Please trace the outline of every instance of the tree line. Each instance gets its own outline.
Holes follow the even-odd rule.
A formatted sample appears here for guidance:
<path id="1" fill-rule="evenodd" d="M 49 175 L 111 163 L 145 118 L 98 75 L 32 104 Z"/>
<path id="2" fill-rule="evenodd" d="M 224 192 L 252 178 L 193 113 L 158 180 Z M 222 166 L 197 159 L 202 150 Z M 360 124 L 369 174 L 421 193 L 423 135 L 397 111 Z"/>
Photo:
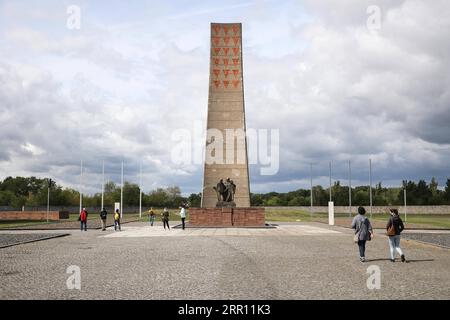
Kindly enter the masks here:
<path id="1" fill-rule="evenodd" d="M 450 205 L 450 179 L 447 179 L 444 190 L 439 190 L 437 180 L 433 177 L 428 185 L 425 180 L 421 180 L 417 183 L 413 181 L 403 181 L 403 188 L 387 187 L 383 187 L 381 182 L 377 183 L 372 189 L 372 202 L 374 206 L 398 206 L 404 204 L 404 190 L 406 187 L 406 195 L 407 205 Z M 309 206 L 311 200 L 310 196 L 311 192 L 310 189 L 299 189 L 294 191 L 283 193 L 271 192 L 262 194 L 258 193 L 251 194 L 251 204 L 254 206 Z M 336 181 L 331 189 L 332 200 L 336 206 L 349 206 L 349 186 L 341 186 L 340 181 Z M 352 205 L 357 206 L 361 206 L 368 205 L 370 201 L 370 186 L 358 186 L 351 189 L 351 197 Z M 329 199 L 329 188 L 324 189 L 322 186 L 313 186 L 313 205 L 318 206 L 327 206 Z"/>
<path id="2" fill-rule="evenodd" d="M 79 206 L 79 192 L 71 188 L 64 188 L 48 178 L 24 177 L 6 177 L 0 184 L 0 206 L 6 206 L 15 208 L 45 206 L 47 205 L 47 190 L 50 180 L 50 206 Z M 404 201 L 404 189 L 406 189 L 407 205 L 450 205 L 450 179 L 447 179 L 445 187 L 442 191 L 434 177 L 428 184 L 424 179 L 417 182 L 403 180 L 403 188 L 383 187 L 381 181 L 372 188 L 372 202 L 374 206 L 403 205 Z M 166 207 L 173 208 L 178 207 L 181 203 L 186 202 L 193 207 L 200 207 L 201 193 L 193 193 L 186 197 L 182 196 L 181 189 L 177 186 L 164 188 L 159 188 L 142 194 L 142 206 L 147 207 Z M 299 189 L 294 191 L 283 193 L 274 192 L 264 193 L 251 193 L 251 206 L 310 206 L 310 189 Z M 341 186 L 340 181 L 336 181 L 331 189 L 332 199 L 337 206 L 349 206 L 349 186 Z M 123 189 L 124 206 L 139 206 L 139 184 L 125 182 Z M 109 207 L 120 201 L 120 186 L 112 182 L 106 182 L 104 193 L 104 205 Z M 357 186 L 352 189 L 352 206 L 367 205 L 369 201 L 369 186 Z M 319 206 L 327 206 L 329 199 L 329 189 L 321 186 L 313 186 L 313 204 Z M 83 195 L 83 205 L 91 207 L 101 207 L 101 193 L 96 193 L 92 195 Z"/>
<path id="3" fill-rule="evenodd" d="M 75 206 L 79 206 L 79 192 L 71 188 L 64 188 L 48 178 L 43 179 L 34 177 L 6 177 L 0 184 L 0 206 L 6 206 L 15 208 L 45 206 L 47 205 L 47 190 L 50 181 L 50 205 L 63 207 Z M 189 202 L 191 206 L 200 206 L 201 194 L 192 194 L 188 197 L 183 197 L 178 186 L 163 188 L 158 188 L 149 192 L 142 194 L 142 205 L 145 207 L 166 207 L 173 208 L 177 207 L 184 202 Z M 123 193 L 124 206 L 139 206 L 139 185 L 134 183 L 124 182 Z M 104 206 L 114 206 L 114 202 L 120 202 L 121 194 L 121 188 L 113 182 L 106 182 L 104 189 Z M 92 195 L 87 195 L 83 194 L 83 206 L 90 207 L 101 207 L 101 193 L 96 193 Z"/>

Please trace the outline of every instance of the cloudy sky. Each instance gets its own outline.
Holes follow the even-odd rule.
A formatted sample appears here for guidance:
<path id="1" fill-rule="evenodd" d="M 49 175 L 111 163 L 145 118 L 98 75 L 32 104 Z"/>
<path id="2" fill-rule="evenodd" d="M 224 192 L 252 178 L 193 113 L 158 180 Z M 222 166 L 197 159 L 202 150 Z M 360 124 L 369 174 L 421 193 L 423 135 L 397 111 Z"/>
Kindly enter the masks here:
<path id="1" fill-rule="evenodd" d="M 442 186 L 450 173 L 450 8 L 447 0 L 419 1 L 414 0 L 266 1 L 29 1 L 22 1 L 0 1 L 0 179 L 10 175 L 51 177 L 64 186 L 78 187 L 80 159 L 85 165 L 84 191 L 91 193 L 100 190 L 102 161 L 105 161 L 107 179 L 120 182 L 120 162 L 124 161 L 126 181 L 139 182 L 139 164 L 142 163 L 144 191 L 161 186 L 180 185 L 184 194 L 201 191 L 203 166 L 199 163 L 175 164 L 171 155 L 174 145 L 171 133 L 180 128 L 191 131 L 194 151 L 203 145 L 202 135 L 193 134 L 198 127 L 204 131 L 207 110 L 210 22 L 243 22 L 244 78 L 247 128 L 278 129 L 280 136 L 280 168 L 276 175 L 260 175 L 260 165 L 250 166 L 252 192 L 286 191 L 309 186 L 310 162 L 313 162 L 314 184 L 328 185 L 328 161 L 333 160 L 333 179 L 339 179 L 346 185 L 348 162 L 351 158 L 354 184 L 368 184 L 368 160 L 373 159 L 373 181 L 397 187 L 403 179 L 431 179 L 434 175 Z M 80 7 L 80 29 L 67 28 L 69 5 Z M 380 11 L 379 20 L 371 8 L 374 4 Z"/>

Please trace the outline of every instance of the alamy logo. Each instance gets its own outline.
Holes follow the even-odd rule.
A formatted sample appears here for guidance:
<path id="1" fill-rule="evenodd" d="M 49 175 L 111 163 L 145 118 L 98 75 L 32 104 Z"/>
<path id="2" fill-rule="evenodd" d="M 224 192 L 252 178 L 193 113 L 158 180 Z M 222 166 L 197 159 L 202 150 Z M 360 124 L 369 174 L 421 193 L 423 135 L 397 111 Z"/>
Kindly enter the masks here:
<path id="1" fill-rule="evenodd" d="M 367 7 L 366 13 L 369 14 L 366 23 L 367 28 L 372 32 L 377 31 L 381 29 L 381 9 L 379 6 L 375 5 L 371 5 Z"/>
<path id="2" fill-rule="evenodd" d="M 173 145 L 171 152 L 171 159 L 174 164 L 179 165 L 202 164 L 204 159 L 207 164 L 245 164 L 246 160 L 246 151 L 248 148 L 248 164 L 253 165 L 260 165 L 260 171 L 261 175 L 273 175 L 279 172 L 279 156 L 280 142 L 279 129 L 254 129 L 250 128 L 245 131 L 242 129 L 226 129 L 222 130 L 213 128 L 206 129 L 206 145 L 204 150 L 201 145 L 194 144 L 194 141 L 202 141 L 202 122 L 195 122 L 193 130 L 183 129 L 178 129 L 173 131 L 171 137 Z"/>
<path id="3" fill-rule="evenodd" d="M 67 288 L 70 290 L 81 290 L 81 274 L 80 267 L 75 265 L 71 265 L 67 268 L 66 273 L 70 275 L 66 282 Z"/>
<path id="4" fill-rule="evenodd" d="M 67 7 L 67 14 L 69 15 L 67 19 L 66 25 L 69 30 L 79 30 L 81 27 L 81 10 L 79 6 L 73 5 L 71 5 Z"/>
<path id="5" fill-rule="evenodd" d="M 366 273 L 370 275 L 369 276 L 366 282 L 367 287 L 369 290 L 380 289 L 381 287 L 381 271 L 379 266 L 375 265 L 370 265 L 367 269 Z"/>

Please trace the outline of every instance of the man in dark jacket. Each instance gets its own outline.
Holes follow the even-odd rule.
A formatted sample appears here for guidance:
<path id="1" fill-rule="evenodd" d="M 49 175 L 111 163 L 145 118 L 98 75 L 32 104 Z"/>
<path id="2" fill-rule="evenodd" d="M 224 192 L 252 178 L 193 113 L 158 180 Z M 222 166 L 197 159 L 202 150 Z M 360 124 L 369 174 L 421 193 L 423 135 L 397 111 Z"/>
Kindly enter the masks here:
<path id="1" fill-rule="evenodd" d="M 400 241 L 401 235 L 400 237 L 401 232 L 405 229 L 402 221 L 400 217 L 397 209 L 390 209 L 391 216 L 386 226 L 386 230 L 387 230 L 389 238 L 390 253 L 390 258 L 391 262 L 395 262 L 395 250 L 400 254 L 402 263 L 406 261 L 405 256 L 402 251 L 400 247 Z M 392 227 L 395 230 L 392 233 Z"/>
<path id="2" fill-rule="evenodd" d="M 105 231 L 106 229 L 107 212 L 104 207 L 103 209 L 102 207 L 102 211 L 100 213 L 101 222 L 102 226 L 102 231 Z"/>

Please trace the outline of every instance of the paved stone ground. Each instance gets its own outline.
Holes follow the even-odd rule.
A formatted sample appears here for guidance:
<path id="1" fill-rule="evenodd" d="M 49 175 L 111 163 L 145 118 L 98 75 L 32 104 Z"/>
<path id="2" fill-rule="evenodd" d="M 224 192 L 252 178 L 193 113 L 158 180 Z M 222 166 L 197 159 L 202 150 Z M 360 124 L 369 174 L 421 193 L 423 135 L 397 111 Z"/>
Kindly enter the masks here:
<path id="1" fill-rule="evenodd" d="M 402 239 L 402 246 L 410 263 L 391 263 L 388 259 L 389 250 L 387 237 L 378 234 L 367 246 L 367 263 L 359 263 L 356 245 L 352 241 L 352 231 L 341 227 L 330 227 L 320 223 L 281 224 L 275 229 L 175 229 L 164 231 L 159 223 L 153 228 L 144 223 L 131 223 L 124 226 L 122 232 L 91 230 L 87 232 L 69 231 L 71 236 L 0 249 L 0 299 L 362 299 L 450 299 L 450 250 Z M 81 290 L 68 290 L 66 284 L 69 275 L 65 271 L 70 264 L 81 267 Z M 370 265 L 378 265 L 381 271 L 381 290 L 368 290 L 366 283 L 368 278 L 367 269 Z M 29 234 L 38 231 L 22 231 Z"/>

